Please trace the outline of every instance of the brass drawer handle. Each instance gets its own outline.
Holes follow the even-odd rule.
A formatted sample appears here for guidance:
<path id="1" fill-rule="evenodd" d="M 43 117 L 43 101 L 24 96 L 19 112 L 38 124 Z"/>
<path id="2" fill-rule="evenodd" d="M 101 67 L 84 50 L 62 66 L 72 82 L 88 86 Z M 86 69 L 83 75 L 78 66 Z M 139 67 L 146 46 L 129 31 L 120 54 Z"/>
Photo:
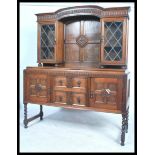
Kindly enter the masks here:
<path id="1" fill-rule="evenodd" d="M 78 88 L 79 86 L 80 88 L 81 82 L 82 81 L 77 81 Z"/>

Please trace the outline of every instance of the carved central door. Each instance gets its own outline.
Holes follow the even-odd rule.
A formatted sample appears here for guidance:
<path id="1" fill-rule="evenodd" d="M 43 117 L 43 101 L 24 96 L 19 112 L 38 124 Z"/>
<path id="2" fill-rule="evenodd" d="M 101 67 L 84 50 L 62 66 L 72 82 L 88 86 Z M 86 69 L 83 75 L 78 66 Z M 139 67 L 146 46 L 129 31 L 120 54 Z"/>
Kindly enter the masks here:
<path id="1" fill-rule="evenodd" d="M 83 64 L 87 63 L 88 64 L 93 64 L 98 63 L 100 59 L 99 55 L 100 51 L 100 38 L 101 28 L 100 23 L 97 19 L 93 20 L 87 19 L 83 19 L 81 20 L 72 20 L 68 21 L 65 25 L 65 58 L 64 58 L 66 63 Z"/>

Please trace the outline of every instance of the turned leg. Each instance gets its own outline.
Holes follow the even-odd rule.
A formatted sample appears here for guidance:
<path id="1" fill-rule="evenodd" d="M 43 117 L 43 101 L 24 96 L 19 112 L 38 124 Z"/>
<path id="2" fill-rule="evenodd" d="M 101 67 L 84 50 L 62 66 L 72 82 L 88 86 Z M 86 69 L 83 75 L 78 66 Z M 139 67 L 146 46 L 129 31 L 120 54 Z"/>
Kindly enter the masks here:
<path id="1" fill-rule="evenodd" d="M 43 118 L 43 107 L 44 106 L 40 105 L 40 120 L 44 119 Z"/>
<path id="2" fill-rule="evenodd" d="M 39 114 L 36 115 L 30 118 L 27 118 L 27 105 L 25 102 L 24 107 L 24 119 L 23 124 L 24 122 L 24 126 L 25 128 L 29 127 L 27 126 L 29 122 L 30 122 L 40 117 L 40 120 L 44 119 L 43 118 L 43 109 L 41 104 L 40 106 L 40 110 Z"/>
<path id="3" fill-rule="evenodd" d="M 125 138 L 125 134 L 126 122 L 125 117 L 126 119 L 126 114 L 123 113 L 122 116 L 122 124 L 121 137 L 121 145 L 124 146 Z"/>
<path id="4" fill-rule="evenodd" d="M 127 134 L 128 132 L 128 123 L 129 113 L 129 109 L 127 109 L 126 116 L 126 129 L 125 130 Z"/>
<path id="5" fill-rule="evenodd" d="M 24 119 L 23 124 L 24 122 L 24 127 L 27 128 L 28 121 L 27 116 L 27 103 L 24 103 Z"/>

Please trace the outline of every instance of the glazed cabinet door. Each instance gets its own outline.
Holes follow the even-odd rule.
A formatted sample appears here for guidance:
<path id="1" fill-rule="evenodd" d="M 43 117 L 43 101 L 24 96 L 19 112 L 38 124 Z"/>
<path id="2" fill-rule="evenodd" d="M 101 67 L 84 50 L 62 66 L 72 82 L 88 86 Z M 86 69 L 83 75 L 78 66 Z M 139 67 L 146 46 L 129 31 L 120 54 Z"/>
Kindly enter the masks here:
<path id="1" fill-rule="evenodd" d="M 45 74 L 30 73 L 26 73 L 25 71 L 24 76 L 24 102 L 26 103 L 30 102 L 28 103 L 43 103 L 41 104 L 45 103 L 45 104 L 49 102 L 50 100 L 50 82 L 47 75 Z"/>
<path id="2" fill-rule="evenodd" d="M 128 22 L 126 18 L 103 18 L 105 19 L 101 19 L 102 27 L 101 52 L 101 63 L 104 65 L 126 65 L 127 55 L 127 26 Z"/>
<path id="3" fill-rule="evenodd" d="M 60 33 L 63 33 L 63 25 L 62 23 L 57 21 L 58 22 L 42 22 L 38 23 L 38 63 L 60 63 L 62 62 L 63 52 L 63 35 Z M 59 48 L 59 52 L 58 50 Z"/>
<path id="4" fill-rule="evenodd" d="M 121 79 L 113 78 L 92 78 L 91 81 L 91 88 L 90 101 L 90 105 L 91 107 L 107 109 L 114 110 L 119 110 L 121 109 L 122 97 L 122 81 Z"/>

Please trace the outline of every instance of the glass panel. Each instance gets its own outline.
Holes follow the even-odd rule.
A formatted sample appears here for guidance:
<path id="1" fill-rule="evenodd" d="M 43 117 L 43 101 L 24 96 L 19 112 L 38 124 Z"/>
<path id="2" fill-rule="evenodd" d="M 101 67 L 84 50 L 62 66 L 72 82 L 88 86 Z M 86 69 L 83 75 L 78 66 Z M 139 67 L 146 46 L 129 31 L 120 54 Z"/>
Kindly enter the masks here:
<path id="1" fill-rule="evenodd" d="M 121 61 L 122 59 L 122 47 L 123 31 L 123 22 L 105 22 L 104 26 L 105 31 L 104 42 L 104 57 L 106 61 Z"/>
<path id="2" fill-rule="evenodd" d="M 54 50 L 55 38 L 55 26 L 54 24 L 52 25 L 42 25 L 41 28 L 41 59 L 54 59 L 54 56 L 55 52 L 54 54 L 55 50 L 54 52 L 55 48 Z"/>

